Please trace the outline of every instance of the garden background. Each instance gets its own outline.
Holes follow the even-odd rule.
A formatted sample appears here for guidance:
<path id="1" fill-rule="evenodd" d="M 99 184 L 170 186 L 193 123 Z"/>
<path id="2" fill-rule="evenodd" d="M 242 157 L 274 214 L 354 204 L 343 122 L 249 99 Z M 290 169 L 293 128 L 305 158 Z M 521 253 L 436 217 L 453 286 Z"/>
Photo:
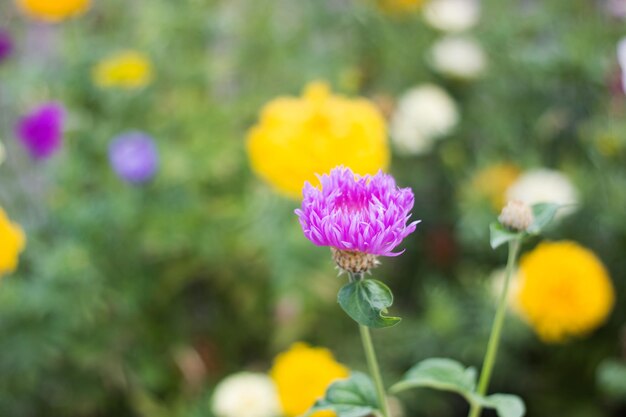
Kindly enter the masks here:
<path id="1" fill-rule="evenodd" d="M 373 275 L 387 283 L 397 296 L 391 312 L 404 318 L 400 326 L 373 332 L 386 380 L 396 379 L 415 362 L 431 356 L 447 356 L 480 367 L 497 299 L 498 273 L 506 258 L 505 250 L 490 250 L 488 232 L 511 186 L 528 171 L 540 174 L 529 190 L 549 198 L 564 194 L 572 205 L 547 234 L 546 240 L 572 240 L 593 251 L 606 267 L 616 294 L 611 313 L 598 327 L 555 343 L 539 337 L 519 313 L 510 310 L 491 390 L 515 393 L 525 399 L 529 416 L 614 417 L 626 415 L 626 256 L 626 105 L 617 43 L 626 33 L 624 1 L 490 0 L 452 11 L 449 20 L 428 17 L 429 2 L 344 0 L 97 0 L 78 14 L 51 22 L 8 0 L 0 3 L 0 28 L 11 40 L 11 50 L 0 59 L 0 140 L 4 148 L 0 173 L 0 205 L 27 235 L 18 270 L 3 277 L 0 289 L 0 414 L 7 416 L 108 416 L 183 417 L 212 416 L 211 399 L 215 385 L 227 375 L 243 370 L 267 372 L 275 355 L 299 340 L 330 349 L 338 361 L 355 370 L 366 369 L 355 326 L 336 305 L 336 294 L 346 277 L 338 277 L 327 250 L 308 243 L 293 212 L 301 204 L 255 174 L 249 162 L 247 139 L 265 104 L 281 96 L 300 96 L 309 82 L 323 81 L 338 95 L 369 98 L 386 118 L 392 162 L 387 166 L 401 187 L 412 187 L 416 198 L 412 217 L 423 221 L 403 243 L 404 255 L 386 259 Z M 21 118 L 46 101 L 60 103 L 65 111 L 63 143 L 50 157 L 33 158 L 15 130 Z M 148 181 L 133 182 L 111 167 L 109 152 L 112 139 L 132 130 L 148 134 L 158 150 L 157 168 Z M 468 406 L 454 395 L 419 389 L 401 395 L 405 416 L 465 416 Z M 98 78 L 98 64 L 127 49 L 139 54 L 144 77 L 135 85 Z M 401 109 L 412 117 L 408 129 L 422 134 L 404 135 Z M 537 237 L 523 247 L 527 253 L 541 241 Z M 418 100 L 405 94 L 420 85 Z"/>

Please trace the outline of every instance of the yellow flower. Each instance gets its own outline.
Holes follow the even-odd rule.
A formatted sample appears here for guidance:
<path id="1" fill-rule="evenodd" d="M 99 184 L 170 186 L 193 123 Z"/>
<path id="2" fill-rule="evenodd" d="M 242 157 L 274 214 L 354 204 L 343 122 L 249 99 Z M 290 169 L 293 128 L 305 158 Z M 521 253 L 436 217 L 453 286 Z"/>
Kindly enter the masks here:
<path id="1" fill-rule="evenodd" d="M 606 269 L 594 253 L 574 242 L 562 241 L 541 244 L 521 259 L 518 291 L 516 295 L 516 305 L 521 313 L 534 329 L 540 338 L 546 342 L 562 342 L 573 336 L 583 335 L 591 331 L 603 323 L 611 311 L 614 303 L 614 290 Z"/>
<path id="2" fill-rule="evenodd" d="M 140 52 L 132 51 L 124 51 L 104 59 L 95 66 L 92 72 L 92 77 L 95 84 L 102 88 L 116 87 L 126 89 L 135 89 L 144 87 L 150 83 L 152 79 L 152 66 L 149 58 Z"/>
<path id="3" fill-rule="evenodd" d="M 337 362 L 327 348 L 311 347 L 304 343 L 295 343 L 286 351 L 276 356 L 270 375 L 276 386 L 284 415 L 288 417 L 294 417 L 302 415 L 314 404 L 316 400 L 322 397 L 330 383 L 338 379 L 348 378 L 349 374 L 349 369 Z M 329 417 L 335 414 L 329 411 L 322 411 L 314 414 L 315 417 Z"/>
<path id="4" fill-rule="evenodd" d="M 17 268 L 19 254 L 24 249 L 25 243 L 25 236 L 20 226 L 11 222 L 2 208 L 0 208 L 0 276 L 13 272 Z"/>
<path id="5" fill-rule="evenodd" d="M 413 12 L 419 10 L 424 5 L 424 0 L 378 0 L 378 4 L 382 10 L 393 13 L 402 13 Z"/>
<path id="6" fill-rule="evenodd" d="M 19 7 L 27 14 L 38 19 L 51 22 L 57 22 L 73 16 L 84 13 L 90 6 L 91 0 L 16 0 Z"/>
<path id="7" fill-rule="evenodd" d="M 517 166 L 507 163 L 499 163 L 486 167 L 475 174 L 472 180 L 472 188 L 475 193 L 486 198 L 490 201 L 492 208 L 499 213 L 506 203 L 506 191 L 516 180 L 519 176 L 521 172 Z"/>
<path id="8" fill-rule="evenodd" d="M 299 198 L 306 180 L 317 186 L 318 182 L 315 174 L 326 173 L 339 164 L 349 167 L 357 174 L 373 174 L 388 166 L 390 155 L 384 119 L 375 106 L 365 99 L 351 99 L 338 95 L 332 95 L 327 84 L 319 82 L 308 84 L 301 98 L 281 97 L 271 101 L 262 109 L 259 122 L 248 133 L 247 148 L 252 168 L 257 174 L 283 193 L 294 198 Z"/>

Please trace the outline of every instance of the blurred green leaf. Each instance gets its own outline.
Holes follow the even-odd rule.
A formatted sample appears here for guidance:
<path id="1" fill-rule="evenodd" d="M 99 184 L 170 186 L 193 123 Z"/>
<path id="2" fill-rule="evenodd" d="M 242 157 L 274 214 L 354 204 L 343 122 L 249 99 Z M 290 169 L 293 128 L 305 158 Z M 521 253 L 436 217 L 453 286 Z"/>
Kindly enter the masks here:
<path id="1" fill-rule="evenodd" d="M 532 224 L 528 229 L 528 233 L 536 235 L 541 233 L 544 228 L 553 220 L 557 212 L 561 205 L 557 204 L 549 203 L 540 203 L 532 206 L 532 209 L 534 220 Z"/>
<path id="2" fill-rule="evenodd" d="M 374 384 L 368 376 L 359 372 L 353 372 L 348 379 L 337 381 L 331 384 L 327 390 L 323 399 L 318 400 L 312 408 L 308 411 L 307 416 L 319 410 L 332 410 L 340 417 L 360 417 L 368 415 L 379 409 L 379 405 L 376 396 Z"/>
<path id="3" fill-rule="evenodd" d="M 525 406 L 522 400 L 518 396 L 507 394 L 493 394 L 481 400 L 481 404 L 485 407 L 495 409 L 499 417 L 521 417 L 525 415 Z"/>
<path id="4" fill-rule="evenodd" d="M 603 392 L 612 397 L 618 399 L 626 399 L 626 363 L 622 361 L 612 360 L 606 360 L 598 366 L 597 373 L 597 377 L 598 385 Z"/>
<path id="5" fill-rule="evenodd" d="M 519 232 L 514 232 L 509 230 L 498 222 L 493 222 L 490 226 L 490 244 L 493 250 L 504 244 L 514 240 L 520 237 L 523 234 Z"/>
<path id="6" fill-rule="evenodd" d="M 396 393 L 411 388 L 426 387 L 444 391 L 456 392 L 469 400 L 474 396 L 473 392 L 476 385 L 476 370 L 472 367 L 466 368 L 460 363 L 454 360 L 443 358 L 430 358 L 418 363 L 407 372 L 403 380 L 393 386 L 390 391 Z"/>
<path id="7" fill-rule="evenodd" d="M 371 279 L 365 279 L 352 282 L 341 288 L 338 294 L 338 301 L 344 311 L 359 324 L 373 328 L 379 328 L 390 327 L 398 324 L 402 319 L 398 317 L 392 317 L 383 315 L 393 303 L 393 295 L 390 289 L 380 281 Z"/>

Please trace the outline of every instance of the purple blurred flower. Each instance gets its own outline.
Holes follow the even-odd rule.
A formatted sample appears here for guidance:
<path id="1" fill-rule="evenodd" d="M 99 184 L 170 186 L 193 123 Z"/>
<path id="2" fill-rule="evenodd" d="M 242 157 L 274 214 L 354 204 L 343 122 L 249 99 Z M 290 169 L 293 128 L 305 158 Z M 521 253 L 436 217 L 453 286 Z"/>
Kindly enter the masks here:
<path id="1" fill-rule="evenodd" d="M 605 5 L 605 7 L 608 13 L 615 18 L 620 19 L 626 18 L 626 0 L 608 0 Z"/>
<path id="2" fill-rule="evenodd" d="M 15 129 L 15 133 L 32 158 L 37 160 L 48 158 L 59 149 L 62 143 L 64 121 L 65 117 L 65 111 L 63 107 L 60 103 L 50 102 L 38 106 L 19 120 Z"/>
<path id="3" fill-rule="evenodd" d="M 13 51 L 13 42 L 9 32 L 0 28 L 0 63 L 9 57 Z"/>
<path id="4" fill-rule="evenodd" d="M 375 175 L 357 176 L 349 168 L 337 167 L 327 175 L 319 176 L 321 189 L 313 187 L 308 181 L 304 187 L 302 208 L 296 211 L 306 238 L 319 246 L 329 246 L 338 250 L 384 256 L 396 256 L 401 254 L 392 252 L 402 241 L 407 236 L 415 230 L 418 220 L 407 225 L 414 202 L 414 195 L 409 188 L 398 188 L 393 177 L 380 171 Z"/>
<path id="5" fill-rule="evenodd" d="M 156 172 L 158 165 L 158 152 L 153 140 L 148 134 L 137 131 L 132 131 L 118 135 L 111 143 L 109 149 L 109 159 L 112 167 L 119 177 L 128 182 L 133 183 L 142 183 L 150 180 Z"/>

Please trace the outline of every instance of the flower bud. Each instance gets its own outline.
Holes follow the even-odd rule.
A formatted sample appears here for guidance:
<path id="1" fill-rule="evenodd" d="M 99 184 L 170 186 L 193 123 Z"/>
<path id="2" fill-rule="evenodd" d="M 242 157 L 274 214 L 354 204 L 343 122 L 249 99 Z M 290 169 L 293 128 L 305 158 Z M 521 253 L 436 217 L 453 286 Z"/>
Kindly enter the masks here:
<path id="1" fill-rule="evenodd" d="M 534 221 L 532 210 L 530 206 L 522 201 L 518 200 L 510 200 L 503 209 L 498 219 L 502 225 L 512 230 L 519 231 L 526 231 Z"/>

